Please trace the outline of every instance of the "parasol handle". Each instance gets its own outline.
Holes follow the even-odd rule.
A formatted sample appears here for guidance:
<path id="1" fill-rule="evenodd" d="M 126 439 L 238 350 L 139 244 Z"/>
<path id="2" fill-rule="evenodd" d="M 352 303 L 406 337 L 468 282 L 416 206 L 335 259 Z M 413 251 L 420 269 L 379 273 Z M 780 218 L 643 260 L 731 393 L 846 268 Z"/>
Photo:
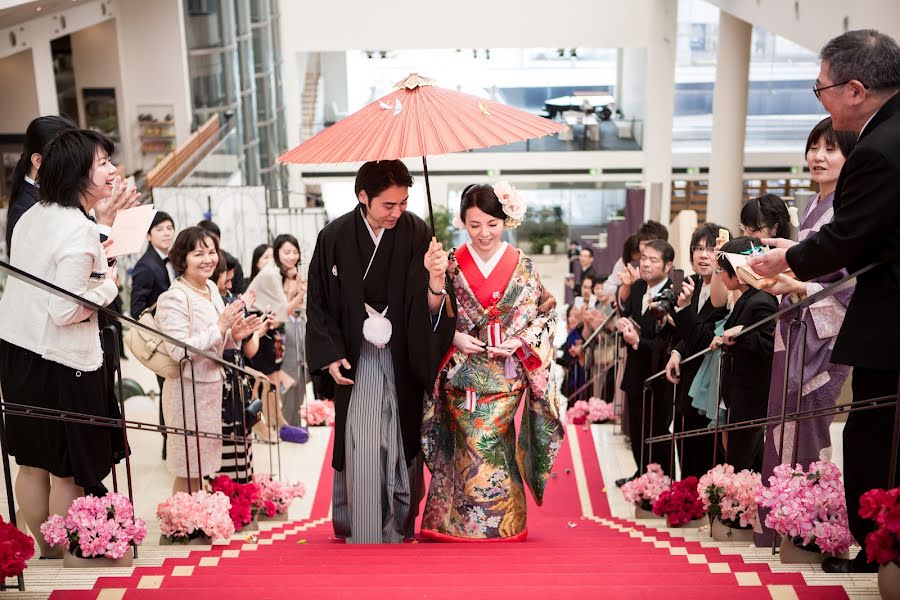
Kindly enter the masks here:
<path id="1" fill-rule="evenodd" d="M 436 239 L 436 233 L 435 224 L 430 186 L 426 156 L 422 157 L 427 200 L 431 228 L 434 236 Z"/>

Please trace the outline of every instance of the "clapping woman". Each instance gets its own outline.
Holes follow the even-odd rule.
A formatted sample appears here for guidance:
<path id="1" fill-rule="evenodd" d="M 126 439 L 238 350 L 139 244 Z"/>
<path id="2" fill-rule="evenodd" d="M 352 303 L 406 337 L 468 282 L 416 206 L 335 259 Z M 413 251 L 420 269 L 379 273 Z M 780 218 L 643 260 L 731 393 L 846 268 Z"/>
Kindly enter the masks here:
<path id="1" fill-rule="evenodd" d="M 169 260 L 180 275 L 158 299 L 156 319 L 163 332 L 192 346 L 221 357 L 225 349 L 239 347 L 241 341 L 252 334 L 263 322 L 259 316 L 244 317 L 244 308 L 253 304 L 253 294 L 248 295 L 225 306 L 215 284 L 209 280 L 219 260 L 218 238 L 195 226 L 181 231 L 169 251 Z M 162 401 L 166 425 L 187 430 L 219 434 L 222 428 L 223 369 L 218 363 L 201 356 L 193 356 L 193 367 L 183 367 L 182 379 L 165 379 Z M 222 440 L 214 438 L 193 438 L 189 436 L 168 435 L 166 466 L 175 477 L 173 492 L 199 489 L 202 477 L 215 473 L 221 468 Z M 172 357 L 181 357 L 185 352 L 179 347 L 166 342 L 166 350 Z"/>
<path id="2" fill-rule="evenodd" d="M 12 236 L 11 265 L 97 304 L 107 306 L 118 293 L 115 267 L 109 267 L 95 226 L 86 214 L 111 196 L 116 167 L 109 161 L 114 144 L 100 133 L 72 129 L 59 134 L 43 153 L 39 172 L 40 200 L 20 217 Z M 116 418 L 120 415 L 104 376 L 97 312 L 11 277 L 0 300 L 0 376 L 4 401 L 29 407 Z M 39 544 L 42 557 L 55 556 L 38 529 L 50 514 L 64 515 L 73 500 L 104 479 L 123 450 L 122 434 L 119 429 L 9 414 L 5 417 L 9 452 L 20 466 L 14 489 L 24 520 Z"/>

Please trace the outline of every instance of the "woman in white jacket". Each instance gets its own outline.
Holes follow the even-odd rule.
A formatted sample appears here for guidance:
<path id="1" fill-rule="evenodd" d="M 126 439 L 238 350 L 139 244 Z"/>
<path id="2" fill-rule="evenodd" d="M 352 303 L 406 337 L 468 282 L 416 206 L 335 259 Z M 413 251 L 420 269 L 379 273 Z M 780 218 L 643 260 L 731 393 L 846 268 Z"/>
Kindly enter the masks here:
<path id="1" fill-rule="evenodd" d="M 181 231 L 169 251 L 169 259 L 179 276 L 167 291 L 158 297 L 156 317 L 161 331 L 192 346 L 221 358 L 225 349 L 239 347 L 241 341 L 261 326 L 263 320 L 258 316 L 244 318 L 244 307 L 253 305 L 253 292 L 225 306 L 214 283 L 209 280 L 219 260 L 218 239 L 196 225 Z M 162 404 L 165 421 L 168 426 L 220 435 L 222 430 L 223 369 L 220 364 L 201 356 L 194 356 L 193 369 L 189 366 L 183 367 L 183 379 L 166 379 L 163 386 Z M 200 490 L 202 477 L 218 472 L 221 466 L 222 438 L 199 437 L 199 455 L 197 438 L 169 434 L 167 438 L 166 467 L 175 477 L 173 492 L 188 491 L 188 481 L 192 491 Z M 174 357 L 182 358 L 184 351 L 179 347 L 166 343 L 167 352 Z"/>
<path id="2" fill-rule="evenodd" d="M 69 130 L 59 134 L 44 153 L 39 175 L 41 201 L 23 214 L 13 233 L 11 265 L 102 306 L 108 305 L 118 293 L 115 267 L 109 267 L 96 227 L 87 215 L 98 203 L 110 197 L 116 172 L 109 158 L 114 146 L 108 138 L 94 131 Z M 110 399 L 101 368 L 103 360 L 96 311 L 38 289 L 30 284 L 10 277 L 0 303 L 0 383 L 6 403 L 108 417 L 119 417 L 114 397 Z M 120 429 L 69 423 L 7 414 L 6 425 L 9 452 L 20 466 L 14 490 L 23 518 L 39 544 L 42 557 L 58 557 L 59 551 L 48 547 L 38 529 L 50 514 L 65 514 L 72 500 L 83 494 L 83 488 L 98 484 L 109 472 L 124 448 Z"/>

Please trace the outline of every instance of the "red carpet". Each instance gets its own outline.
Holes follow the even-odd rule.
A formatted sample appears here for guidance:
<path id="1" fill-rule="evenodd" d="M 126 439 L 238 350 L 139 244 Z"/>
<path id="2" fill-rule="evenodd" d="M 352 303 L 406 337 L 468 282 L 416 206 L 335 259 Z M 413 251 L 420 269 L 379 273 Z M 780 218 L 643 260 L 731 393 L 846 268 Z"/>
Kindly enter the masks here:
<path id="1" fill-rule="evenodd" d="M 101 589 L 111 598 L 181 598 L 221 600 L 228 598 L 389 598 L 393 599 L 482 597 L 530 599 L 571 598 L 646 598 L 751 599 L 776 597 L 810 599 L 847 598 L 841 587 L 806 587 L 800 574 L 774 574 L 763 564 L 744 564 L 739 556 L 727 555 L 626 521 L 611 519 L 591 434 L 580 427 L 569 427 L 570 438 L 565 444 L 548 486 L 544 507 L 529 506 L 527 543 L 481 545 L 421 543 L 389 546 L 344 545 L 330 541 L 331 525 L 327 520 L 332 477 L 327 459 L 309 520 L 261 534 L 259 544 L 236 542 L 181 559 L 167 559 L 162 567 L 138 567 L 130 577 L 100 578 L 92 591 L 56 591 L 51 598 L 97 598 Z M 579 478 L 585 495 L 579 494 Z"/>

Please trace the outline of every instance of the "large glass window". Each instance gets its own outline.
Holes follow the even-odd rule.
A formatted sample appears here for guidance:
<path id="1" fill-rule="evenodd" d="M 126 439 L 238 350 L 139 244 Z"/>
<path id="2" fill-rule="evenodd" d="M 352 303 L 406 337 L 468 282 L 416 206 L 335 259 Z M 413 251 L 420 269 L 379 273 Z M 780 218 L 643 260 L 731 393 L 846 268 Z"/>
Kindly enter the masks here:
<path id="1" fill-rule="evenodd" d="M 223 50 L 206 54 L 189 56 L 192 92 L 194 108 L 207 108 L 227 105 L 226 61 Z"/>
<path id="2" fill-rule="evenodd" d="M 792 151 L 803 147 L 807 134 L 826 113 L 810 90 L 818 72 L 817 54 L 756 26 L 752 34 L 745 148 L 772 151 Z M 716 70 L 716 53 L 719 31 L 719 9 L 703 0 L 684 0 L 679 3 L 675 104 L 675 116 L 673 128 L 673 143 L 676 148 L 683 151 L 706 152 L 710 151 L 714 86 Z"/>
<path id="3" fill-rule="evenodd" d="M 222 7 L 220 0 L 187 0 L 187 17 L 186 30 L 188 49 L 207 48 L 223 45 Z"/>

